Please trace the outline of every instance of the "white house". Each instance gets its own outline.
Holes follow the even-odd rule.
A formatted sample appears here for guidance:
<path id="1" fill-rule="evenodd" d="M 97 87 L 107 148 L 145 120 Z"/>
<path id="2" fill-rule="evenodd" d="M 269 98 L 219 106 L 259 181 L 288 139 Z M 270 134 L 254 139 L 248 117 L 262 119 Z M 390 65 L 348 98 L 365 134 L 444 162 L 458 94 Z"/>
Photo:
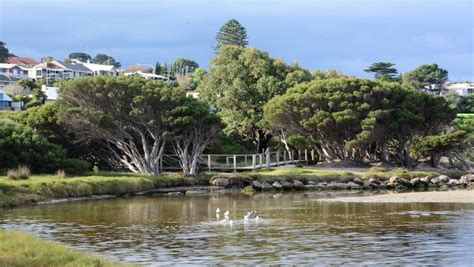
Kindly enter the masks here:
<path id="1" fill-rule="evenodd" d="M 111 65 L 106 65 L 90 63 L 80 63 L 92 71 L 94 76 L 117 76 L 119 75 L 119 71 L 115 66 Z"/>
<path id="2" fill-rule="evenodd" d="M 0 63 L 0 74 L 3 75 L 9 76 L 15 78 L 28 78 L 28 70 L 27 68 L 16 64 Z"/>
<path id="3" fill-rule="evenodd" d="M 474 83 L 469 83 L 465 82 L 463 83 L 451 83 L 447 85 L 446 86 L 447 89 L 450 90 L 457 92 L 459 95 L 464 96 L 470 94 L 474 94 Z"/>
<path id="4" fill-rule="evenodd" d="M 138 75 L 145 78 L 145 79 L 154 80 L 168 81 L 169 80 L 168 77 L 167 77 L 160 75 L 150 73 L 146 73 L 141 71 L 137 71 L 135 72 L 125 72 L 124 74 L 127 76 L 134 75 Z"/>
<path id="5" fill-rule="evenodd" d="M 51 87 L 44 85 L 43 84 L 41 88 L 44 93 L 45 93 L 46 97 L 46 102 L 55 101 L 58 99 L 58 94 L 57 92 L 58 88 L 56 87 Z"/>
<path id="6" fill-rule="evenodd" d="M 10 110 L 12 107 L 12 103 L 13 101 L 7 94 L 0 90 L 0 110 Z"/>

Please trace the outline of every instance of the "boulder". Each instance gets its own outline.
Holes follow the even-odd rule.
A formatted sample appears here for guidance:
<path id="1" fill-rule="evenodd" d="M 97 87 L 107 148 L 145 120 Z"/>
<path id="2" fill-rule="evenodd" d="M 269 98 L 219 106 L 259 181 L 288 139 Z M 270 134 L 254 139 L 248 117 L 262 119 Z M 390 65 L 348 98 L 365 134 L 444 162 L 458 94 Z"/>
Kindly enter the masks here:
<path id="1" fill-rule="evenodd" d="M 362 186 L 364 184 L 363 180 L 357 177 L 353 179 L 352 182 L 354 183 Z"/>
<path id="2" fill-rule="evenodd" d="M 351 182 L 347 183 L 347 186 L 352 190 L 358 190 L 362 189 L 362 186 L 354 182 Z"/>
<path id="3" fill-rule="evenodd" d="M 315 185 L 318 184 L 314 181 L 308 181 L 307 185 L 308 184 L 311 185 Z"/>
<path id="4" fill-rule="evenodd" d="M 275 188 L 277 190 L 282 190 L 283 188 L 282 184 L 280 182 L 276 181 L 272 184 L 273 188 Z"/>
<path id="5" fill-rule="evenodd" d="M 271 184 L 267 182 L 263 182 L 262 185 L 262 191 L 273 191 L 274 189 L 274 188 Z"/>
<path id="6" fill-rule="evenodd" d="M 254 189 L 259 191 L 263 190 L 263 186 L 261 182 L 257 180 L 253 180 L 255 181 L 252 181 L 252 185 Z"/>
<path id="7" fill-rule="evenodd" d="M 294 180 L 293 183 L 294 188 L 297 190 L 301 190 L 305 188 L 303 183 L 302 182 L 298 180 Z"/>
<path id="8" fill-rule="evenodd" d="M 448 183 L 446 183 L 450 186 L 456 186 L 461 184 L 459 180 L 455 179 L 449 179 Z"/>
<path id="9" fill-rule="evenodd" d="M 461 176 L 460 181 L 460 182 L 464 184 L 468 184 L 472 182 L 474 182 L 474 174 L 468 174 Z"/>
<path id="10" fill-rule="evenodd" d="M 293 183 L 286 181 L 282 181 L 281 184 L 284 190 L 292 190 L 294 188 Z"/>
<path id="11" fill-rule="evenodd" d="M 430 184 L 433 185 L 438 186 L 440 183 L 440 181 L 438 177 L 435 177 L 430 180 Z"/>
<path id="12" fill-rule="evenodd" d="M 368 180 L 370 183 L 380 185 L 380 183 L 381 183 L 378 179 L 372 178 Z"/>
<path id="13" fill-rule="evenodd" d="M 448 183 L 450 179 L 451 178 L 445 175 L 441 175 L 436 178 L 438 178 L 440 183 Z"/>
<path id="14" fill-rule="evenodd" d="M 210 183 L 212 186 L 227 187 L 230 185 L 230 182 L 228 178 L 218 177 L 213 177 L 210 182 Z"/>
<path id="15" fill-rule="evenodd" d="M 420 178 L 420 181 L 424 183 L 429 183 L 431 179 L 429 176 L 424 177 Z"/>

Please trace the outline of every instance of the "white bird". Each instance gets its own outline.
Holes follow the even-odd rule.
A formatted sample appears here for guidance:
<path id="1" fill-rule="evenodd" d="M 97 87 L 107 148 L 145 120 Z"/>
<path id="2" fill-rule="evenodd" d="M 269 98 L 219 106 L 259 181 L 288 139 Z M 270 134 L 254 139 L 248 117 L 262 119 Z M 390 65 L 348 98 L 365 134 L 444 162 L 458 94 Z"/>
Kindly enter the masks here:
<path id="1" fill-rule="evenodd" d="M 219 214 L 220 212 L 220 208 L 217 208 L 216 210 L 216 214 Z"/>
<path id="2" fill-rule="evenodd" d="M 233 225 L 233 221 L 231 219 L 229 222 L 230 227 L 231 226 Z"/>
<path id="3" fill-rule="evenodd" d="M 224 216 L 228 217 L 230 213 L 227 209 L 226 212 L 225 211 Z"/>
<path id="4" fill-rule="evenodd" d="M 246 215 L 244 215 L 244 220 L 248 220 L 254 218 L 256 214 L 256 212 L 254 211 L 250 211 L 249 213 L 248 211 Z"/>
<path id="5" fill-rule="evenodd" d="M 258 216 L 256 216 L 255 219 L 257 221 L 259 221 L 260 217 Z"/>

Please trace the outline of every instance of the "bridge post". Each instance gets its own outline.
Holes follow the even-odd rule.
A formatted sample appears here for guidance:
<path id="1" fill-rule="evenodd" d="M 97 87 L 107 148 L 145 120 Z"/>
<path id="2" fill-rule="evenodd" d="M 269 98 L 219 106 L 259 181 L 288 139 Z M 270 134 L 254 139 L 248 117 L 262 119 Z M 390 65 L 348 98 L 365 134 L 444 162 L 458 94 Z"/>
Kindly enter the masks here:
<path id="1" fill-rule="evenodd" d="M 237 156 L 235 155 L 233 156 L 233 160 L 234 172 L 238 171 L 237 170 Z"/>
<path id="2" fill-rule="evenodd" d="M 280 151 L 281 150 L 277 150 L 276 155 L 276 165 L 278 168 L 279 165 Z"/>
<path id="3" fill-rule="evenodd" d="M 208 154 L 208 169 L 210 173 L 212 169 L 211 166 L 211 156 L 212 155 Z"/>
<path id="4" fill-rule="evenodd" d="M 256 156 L 254 153 L 252 156 L 252 169 L 256 169 Z"/>
<path id="5" fill-rule="evenodd" d="M 305 164 L 308 165 L 308 152 L 306 148 L 304 151 L 304 156 Z"/>
<path id="6" fill-rule="evenodd" d="M 312 162 L 315 162 L 315 153 L 313 148 L 311 151 L 311 158 Z"/>
<path id="7" fill-rule="evenodd" d="M 266 151 L 265 150 L 266 156 L 266 164 L 268 168 L 271 166 L 270 161 L 270 154 L 271 156 L 270 151 L 270 150 L 268 147 Z"/>
<path id="8" fill-rule="evenodd" d="M 261 168 L 262 167 L 263 159 L 263 155 L 261 152 L 259 155 L 259 167 Z"/>

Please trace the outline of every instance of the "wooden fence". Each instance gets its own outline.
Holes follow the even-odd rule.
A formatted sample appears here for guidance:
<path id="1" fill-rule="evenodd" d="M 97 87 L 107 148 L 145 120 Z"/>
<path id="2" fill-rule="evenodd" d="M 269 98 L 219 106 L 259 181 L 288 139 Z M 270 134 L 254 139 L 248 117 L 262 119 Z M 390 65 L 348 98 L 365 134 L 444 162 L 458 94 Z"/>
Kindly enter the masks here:
<path id="1" fill-rule="evenodd" d="M 269 167 L 274 167 L 292 164 L 306 164 L 311 161 L 315 161 L 315 155 L 313 150 L 309 151 L 308 150 L 286 151 L 280 151 L 270 152 L 268 149 L 265 153 L 251 154 L 204 154 L 200 157 L 199 164 L 199 170 L 216 171 L 238 171 L 251 170 Z M 164 154 L 160 161 L 160 168 L 162 171 L 169 170 L 180 170 L 179 159 L 177 155 Z"/>

